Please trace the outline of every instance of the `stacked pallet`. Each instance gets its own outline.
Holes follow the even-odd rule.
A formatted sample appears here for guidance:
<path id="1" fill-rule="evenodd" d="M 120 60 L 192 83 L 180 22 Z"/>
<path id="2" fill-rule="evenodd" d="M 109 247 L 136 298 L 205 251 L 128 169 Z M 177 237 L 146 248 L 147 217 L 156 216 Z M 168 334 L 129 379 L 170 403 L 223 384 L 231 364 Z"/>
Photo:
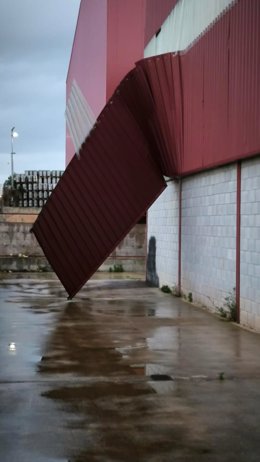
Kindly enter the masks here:
<path id="1" fill-rule="evenodd" d="M 63 171 L 59 170 L 29 170 L 22 174 L 16 174 L 14 177 L 14 188 L 20 192 L 18 207 L 42 207 L 45 203 L 55 187 L 63 173 Z"/>

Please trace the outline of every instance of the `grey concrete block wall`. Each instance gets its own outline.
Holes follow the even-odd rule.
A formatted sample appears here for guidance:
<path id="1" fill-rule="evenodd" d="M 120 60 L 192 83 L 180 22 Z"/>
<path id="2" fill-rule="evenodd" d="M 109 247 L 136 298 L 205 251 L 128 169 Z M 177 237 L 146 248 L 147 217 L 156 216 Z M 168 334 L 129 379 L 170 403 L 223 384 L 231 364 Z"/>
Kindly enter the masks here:
<path id="1" fill-rule="evenodd" d="M 178 282 L 178 244 L 179 222 L 179 182 L 169 182 L 166 188 L 149 210 L 147 225 L 147 278 L 148 282 L 158 286 L 167 285 L 171 287 L 176 286 Z"/>
<path id="2" fill-rule="evenodd" d="M 224 306 L 226 297 L 231 295 L 236 284 L 236 235 L 237 191 L 237 164 L 228 166 L 193 175 L 182 180 L 182 206 L 181 259 L 181 287 L 184 294 L 192 293 L 193 301 L 215 311 L 219 307 Z M 241 324 L 260 332 L 260 156 L 253 159 L 242 162 L 241 169 L 241 217 L 240 282 L 240 320 Z M 151 282 L 158 282 L 159 286 L 166 285 L 172 288 L 176 285 L 178 270 L 178 241 L 177 237 L 179 208 L 179 200 L 177 184 L 173 181 L 148 211 L 147 246 L 152 236 L 156 246 L 153 266 L 156 276 Z"/>
<path id="3" fill-rule="evenodd" d="M 236 165 L 206 172 L 184 179 L 182 190 L 182 289 L 185 294 L 192 292 L 194 302 L 211 307 L 222 306 L 225 298 L 234 289 L 236 278 Z"/>

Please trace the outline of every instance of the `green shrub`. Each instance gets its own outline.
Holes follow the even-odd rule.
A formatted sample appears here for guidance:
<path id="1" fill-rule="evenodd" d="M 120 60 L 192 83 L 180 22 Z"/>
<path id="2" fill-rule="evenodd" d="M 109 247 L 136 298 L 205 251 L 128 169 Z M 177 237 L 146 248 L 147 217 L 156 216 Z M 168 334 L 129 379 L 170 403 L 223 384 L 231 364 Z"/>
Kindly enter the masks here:
<path id="1" fill-rule="evenodd" d="M 161 287 L 161 291 L 165 293 L 171 293 L 172 292 L 168 285 L 164 285 Z"/>

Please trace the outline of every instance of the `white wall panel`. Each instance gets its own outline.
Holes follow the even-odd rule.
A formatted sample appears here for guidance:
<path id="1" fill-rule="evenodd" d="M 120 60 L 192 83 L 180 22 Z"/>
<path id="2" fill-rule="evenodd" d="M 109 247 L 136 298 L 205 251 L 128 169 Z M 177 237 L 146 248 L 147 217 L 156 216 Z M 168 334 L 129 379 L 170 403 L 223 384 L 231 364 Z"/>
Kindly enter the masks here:
<path id="1" fill-rule="evenodd" d="M 152 38 L 145 49 L 144 56 L 147 57 L 165 53 L 184 50 L 192 44 L 199 36 L 205 32 L 208 27 L 228 8 L 232 6 L 235 2 L 235 0 L 180 0 L 162 25 L 160 33 Z"/>
<path id="2" fill-rule="evenodd" d="M 95 122 L 95 117 L 93 112 L 91 108 L 87 102 L 84 96 L 75 80 L 74 80 L 72 84 L 71 91 L 67 102 L 66 113 L 66 121 L 75 150 L 76 153 L 78 153 L 81 146 L 85 139 L 88 135 L 92 128 Z"/>

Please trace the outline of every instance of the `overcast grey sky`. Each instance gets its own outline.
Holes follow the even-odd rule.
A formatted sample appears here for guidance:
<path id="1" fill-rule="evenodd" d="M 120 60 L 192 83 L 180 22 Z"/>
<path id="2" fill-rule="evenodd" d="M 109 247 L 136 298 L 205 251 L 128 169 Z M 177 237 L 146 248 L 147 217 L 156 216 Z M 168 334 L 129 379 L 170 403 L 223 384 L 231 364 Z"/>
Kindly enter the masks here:
<path id="1" fill-rule="evenodd" d="M 38 169 L 65 169 L 65 83 L 78 12 L 80 0 L 0 0 L 0 185 L 10 175 L 11 129 L 14 125 L 20 137 L 14 140 L 15 147 L 14 166 L 15 172 L 20 173 L 25 170 Z"/>

